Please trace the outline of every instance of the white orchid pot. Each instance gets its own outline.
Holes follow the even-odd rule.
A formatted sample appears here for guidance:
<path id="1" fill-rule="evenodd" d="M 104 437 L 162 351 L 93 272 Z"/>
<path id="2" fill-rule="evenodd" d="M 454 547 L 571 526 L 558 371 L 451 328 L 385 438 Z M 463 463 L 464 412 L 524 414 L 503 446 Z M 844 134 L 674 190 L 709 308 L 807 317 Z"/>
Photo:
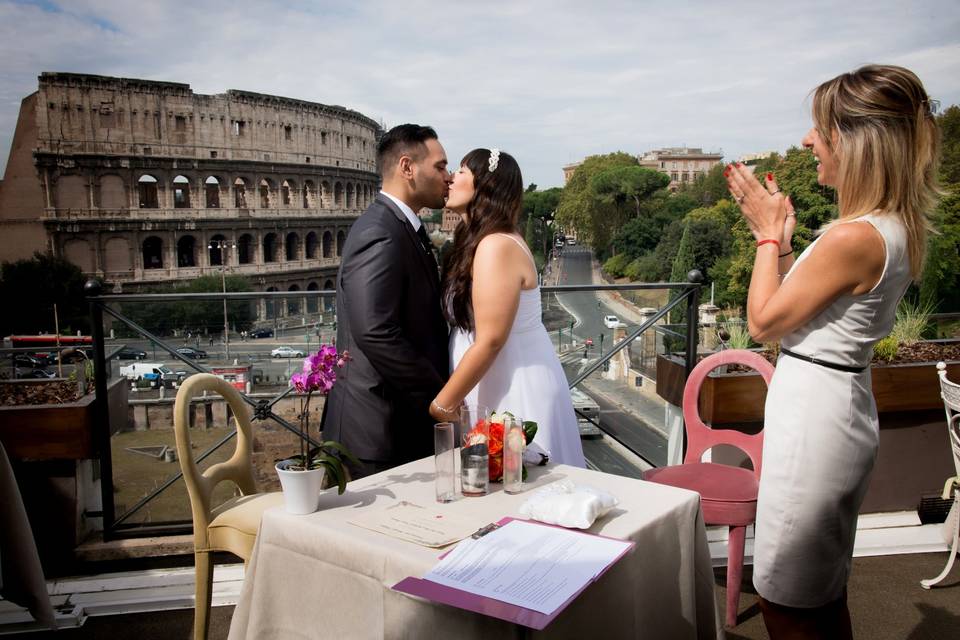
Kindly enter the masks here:
<path id="1" fill-rule="evenodd" d="M 286 512 L 294 514 L 309 514 L 317 511 L 323 483 L 326 470 L 325 468 L 307 470 L 288 470 L 287 467 L 296 465 L 297 461 L 285 460 L 275 465 L 281 484 L 284 497 Z"/>

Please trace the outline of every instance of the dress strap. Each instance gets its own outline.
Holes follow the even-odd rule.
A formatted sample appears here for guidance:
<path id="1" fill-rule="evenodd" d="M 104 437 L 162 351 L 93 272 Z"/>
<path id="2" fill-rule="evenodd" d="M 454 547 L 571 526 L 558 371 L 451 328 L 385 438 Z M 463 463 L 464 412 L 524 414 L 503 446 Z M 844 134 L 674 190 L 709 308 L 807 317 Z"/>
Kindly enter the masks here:
<path id="1" fill-rule="evenodd" d="M 526 243 L 515 236 L 511 234 L 503 233 L 499 233 L 495 235 L 500 235 L 508 237 L 512 240 L 516 242 L 523 250 L 531 261 L 533 265 L 535 272 L 536 270 L 536 262 L 530 250 L 527 246 Z"/>

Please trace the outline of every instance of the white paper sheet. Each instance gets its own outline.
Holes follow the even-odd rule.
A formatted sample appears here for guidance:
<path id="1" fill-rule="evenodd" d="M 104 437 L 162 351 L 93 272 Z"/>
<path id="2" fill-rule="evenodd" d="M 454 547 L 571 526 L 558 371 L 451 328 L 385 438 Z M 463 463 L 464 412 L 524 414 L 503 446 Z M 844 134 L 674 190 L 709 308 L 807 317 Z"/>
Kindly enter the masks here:
<path id="1" fill-rule="evenodd" d="M 499 600 L 546 614 L 552 613 L 614 561 L 631 543 L 533 523 L 515 520 L 478 539 L 467 539 L 460 543 L 427 574 L 424 579 L 482 596 Z"/>

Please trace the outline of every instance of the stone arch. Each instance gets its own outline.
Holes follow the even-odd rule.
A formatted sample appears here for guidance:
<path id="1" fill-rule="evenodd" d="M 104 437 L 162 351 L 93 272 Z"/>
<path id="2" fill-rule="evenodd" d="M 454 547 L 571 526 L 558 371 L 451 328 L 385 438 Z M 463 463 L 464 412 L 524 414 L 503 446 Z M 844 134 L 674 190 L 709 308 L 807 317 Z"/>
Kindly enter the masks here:
<path id="1" fill-rule="evenodd" d="M 248 208 L 247 199 L 247 191 L 250 184 L 248 180 L 242 177 L 236 177 L 233 184 L 234 194 L 234 204 L 236 208 L 244 209 Z"/>
<path id="2" fill-rule="evenodd" d="M 334 183 L 333 203 L 335 207 L 342 207 L 343 203 L 343 186 L 339 181 Z"/>
<path id="3" fill-rule="evenodd" d="M 90 242 L 83 238 L 70 238 L 64 244 L 64 257 L 70 262 L 77 266 L 81 271 L 89 273 L 95 271 L 95 256 Z"/>
<path id="4" fill-rule="evenodd" d="M 268 209 L 275 203 L 273 202 L 275 189 L 274 183 L 268 178 L 262 178 L 258 185 L 259 204 L 261 209 Z"/>
<path id="5" fill-rule="evenodd" d="M 333 311 L 335 306 L 335 300 L 334 296 L 325 296 L 323 299 L 324 314 Z M 335 291 L 335 285 L 332 279 L 327 279 L 324 283 L 323 290 L 328 291 Z"/>
<path id="6" fill-rule="evenodd" d="M 138 196 L 139 208 L 159 208 L 158 181 L 156 177 L 149 174 L 143 174 L 138 179 Z"/>
<path id="7" fill-rule="evenodd" d="M 336 256 L 338 257 L 342 256 L 342 252 L 345 241 L 346 236 L 345 232 L 341 230 L 337 232 L 336 243 Z"/>
<path id="8" fill-rule="evenodd" d="M 224 262 L 228 260 L 227 247 L 227 242 L 225 236 L 221 234 L 216 234 L 210 238 L 208 245 L 208 263 L 212 266 L 222 266 Z"/>
<path id="9" fill-rule="evenodd" d="M 292 297 L 287 299 L 287 315 L 296 315 L 300 313 L 301 305 L 301 298 Z M 296 292 L 300 291 L 300 287 L 296 284 L 293 284 L 288 287 L 288 292 Z"/>
<path id="10" fill-rule="evenodd" d="M 103 258 L 105 272 L 126 272 L 132 269 L 130 249 L 130 244 L 127 238 L 121 237 L 113 237 L 106 240 L 104 244 L 104 251 Z"/>
<path id="11" fill-rule="evenodd" d="M 266 317 L 271 319 L 277 317 L 277 308 L 276 301 L 273 297 L 269 297 L 265 299 L 265 309 Z M 266 292 L 276 292 L 277 288 L 272 286 L 267 288 Z"/>
<path id="12" fill-rule="evenodd" d="M 108 174 L 100 177 L 99 184 L 99 202 L 98 207 L 106 209 L 126 209 L 128 205 L 125 188 L 125 184 L 124 180 L 121 176 L 114 174 Z"/>
<path id="13" fill-rule="evenodd" d="M 252 234 L 242 234 L 239 238 L 237 243 L 238 259 L 238 264 L 251 264 L 254 260 L 254 240 Z"/>
<path id="14" fill-rule="evenodd" d="M 181 174 L 176 176 L 172 182 L 174 208 L 191 208 L 190 179 Z"/>
<path id="15" fill-rule="evenodd" d="M 291 179 L 284 179 L 281 185 L 281 206 L 290 207 L 297 192 L 297 186 L 295 181 Z"/>
<path id="16" fill-rule="evenodd" d="M 347 182 L 345 188 L 345 196 L 344 209 L 352 209 L 355 203 L 354 200 L 354 188 L 353 183 Z"/>
<path id="17" fill-rule="evenodd" d="M 317 255 L 318 243 L 317 234 L 314 230 L 307 233 L 305 240 L 305 258 L 309 260 L 316 259 Z"/>
<path id="18" fill-rule="evenodd" d="M 328 209 L 332 208 L 332 202 L 331 197 L 332 195 L 331 184 L 325 180 L 321 182 L 321 198 L 320 207 L 323 208 Z"/>
<path id="19" fill-rule="evenodd" d="M 263 263 L 273 262 L 277 262 L 277 234 L 272 232 L 265 235 L 263 239 Z"/>
<path id="20" fill-rule="evenodd" d="M 197 266 L 196 244 L 196 239 L 191 235 L 183 235 L 177 241 L 177 267 L 188 268 Z"/>
<path id="21" fill-rule="evenodd" d="M 58 178 L 56 182 L 56 207 L 62 209 L 89 209 L 89 203 L 85 177 L 78 175 L 63 175 Z"/>
<path id="22" fill-rule="evenodd" d="M 316 197 L 316 188 L 314 182 L 310 180 L 305 180 L 301 191 L 302 201 L 302 208 L 307 209 L 314 208 Z"/>
<path id="23" fill-rule="evenodd" d="M 221 179 L 214 175 L 211 175 L 206 178 L 204 182 L 205 204 L 206 208 L 220 208 L 221 204 Z"/>
<path id="24" fill-rule="evenodd" d="M 315 314 L 319 312 L 319 296 L 309 296 L 306 298 L 307 314 Z M 320 287 L 318 283 L 312 280 L 307 287 L 308 292 L 320 291 Z"/>
<path id="25" fill-rule="evenodd" d="M 333 234 L 329 231 L 324 231 L 322 238 L 322 258 L 333 258 Z"/>
<path id="26" fill-rule="evenodd" d="M 163 242 L 161 238 L 156 236 L 151 236 L 144 239 L 142 243 L 142 256 L 144 269 L 158 269 L 163 268 Z"/>
<path id="27" fill-rule="evenodd" d="M 285 261 L 295 261 L 300 259 L 300 236 L 295 232 L 290 232 L 286 235 L 285 242 Z"/>

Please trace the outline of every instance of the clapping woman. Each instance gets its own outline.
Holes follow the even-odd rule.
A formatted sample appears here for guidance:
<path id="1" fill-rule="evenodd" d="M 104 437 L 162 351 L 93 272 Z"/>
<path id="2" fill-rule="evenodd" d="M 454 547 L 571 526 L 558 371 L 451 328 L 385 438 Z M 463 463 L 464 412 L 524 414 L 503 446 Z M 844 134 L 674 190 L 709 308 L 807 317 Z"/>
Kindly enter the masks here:
<path id="1" fill-rule="evenodd" d="M 839 217 L 796 259 L 790 243 L 795 221 L 793 206 L 770 173 L 757 178 L 740 163 L 727 168 L 728 185 L 758 243 L 747 303 L 748 328 L 755 341 L 780 341 L 781 353 L 766 400 L 763 469 L 759 492 L 754 559 L 754 581 L 771 638 L 843 638 L 852 636 L 846 596 L 858 511 L 867 488 L 878 445 L 878 424 L 869 367 L 874 344 L 891 331 L 898 302 L 921 270 L 928 227 L 927 215 L 935 205 L 939 139 L 933 104 L 916 75 L 902 67 L 869 65 L 823 83 L 813 92 L 813 126 L 802 142 L 816 156 L 818 181 L 837 190 Z"/>

